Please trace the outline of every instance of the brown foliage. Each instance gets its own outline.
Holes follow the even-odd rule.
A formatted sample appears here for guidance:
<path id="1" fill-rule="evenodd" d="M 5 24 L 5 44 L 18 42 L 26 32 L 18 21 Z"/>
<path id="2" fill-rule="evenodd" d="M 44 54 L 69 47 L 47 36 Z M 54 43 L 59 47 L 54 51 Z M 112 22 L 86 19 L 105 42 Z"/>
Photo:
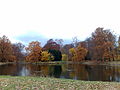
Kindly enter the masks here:
<path id="1" fill-rule="evenodd" d="M 47 45 L 46 43 L 45 46 L 44 45 L 43 50 L 60 50 L 60 45 L 56 43 L 53 39 L 51 39 L 47 41 Z"/>
<path id="2" fill-rule="evenodd" d="M 42 49 L 40 45 L 40 42 L 36 41 L 31 41 L 33 42 L 29 43 L 29 45 L 26 49 L 26 50 L 28 54 L 26 58 L 26 61 L 33 62 L 37 62 L 41 60 L 41 57 Z"/>
<path id="3" fill-rule="evenodd" d="M 0 38 L 0 61 L 3 62 L 11 62 L 16 61 L 16 57 L 14 55 L 13 48 L 12 50 L 12 45 L 9 39 L 5 36 L 1 37 Z"/>
<path id="4" fill-rule="evenodd" d="M 16 55 L 17 60 L 23 60 L 24 58 L 24 56 L 22 52 L 25 46 L 21 43 L 15 43 L 17 44 L 13 44 L 12 46 L 14 53 L 15 57 Z"/>
<path id="5" fill-rule="evenodd" d="M 87 53 L 87 49 L 86 49 L 82 47 L 81 46 L 80 44 L 76 49 L 77 59 L 77 60 L 81 61 L 79 60 L 85 60 L 85 57 Z"/>
<path id="6" fill-rule="evenodd" d="M 103 30 L 103 28 L 97 28 L 95 32 L 93 33 L 92 34 L 92 41 L 94 46 L 93 49 L 93 55 L 94 59 L 101 60 L 105 60 L 106 56 L 108 60 L 108 57 L 110 61 L 111 59 L 114 60 L 114 56 L 115 52 L 114 54 L 115 40 L 116 40 L 115 35 L 111 34 L 113 33 L 109 31 L 111 30 Z"/>
<path id="7" fill-rule="evenodd" d="M 55 39 L 56 43 L 60 45 L 60 50 L 63 46 L 63 41 L 64 43 L 63 39 Z"/>
<path id="8" fill-rule="evenodd" d="M 69 52 L 69 49 L 73 48 L 75 46 L 72 44 L 67 44 L 63 46 L 61 50 L 62 54 L 66 54 L 68 56 L 68 60 L 72 59 L 71 58 L 71 56 Z"/>
<path id="9" fill-rule="evenodd" d="M 78 47 L 74 48 L 72 48 L 69 50 L 72 56 L 72 60 L 75 61 L 79 61 L 84 60 L 86 55 L 87 55 L 87 49 L 86 49 L 82 47 L 81 46 L 80 44 Z"/>

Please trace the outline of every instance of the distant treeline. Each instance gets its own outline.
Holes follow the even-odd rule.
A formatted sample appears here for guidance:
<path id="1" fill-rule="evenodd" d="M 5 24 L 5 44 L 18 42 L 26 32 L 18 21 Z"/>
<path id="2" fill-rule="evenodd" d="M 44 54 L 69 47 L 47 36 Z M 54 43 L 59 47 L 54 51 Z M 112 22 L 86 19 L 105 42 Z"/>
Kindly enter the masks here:
<path id="1" fill-rule="evenodd" d="M 21 43 L 12 44 L 10 40 L 4 35 L 5 36 L 0 37 L 0 62 L 18 62 L 23 61 L 32 62 L 49 61 L 59 61 L 63 60 L 68 61 L 76 61 L 76 62 L 84 60 L 91 60 L 106 61 L 110 61 L 119 60 L 120 58 L 120 36 L 118 39 L 117 37 L 114 33 L 109 30 L 105 30 L 102 28 L 98 28 L 90 35 L 92 36 L 83 41 L 78 41 L 77 37 L 74 37 L 72 42 L 69 44 L 63 45 L 63 39 L 55 39 L 57 40 L 49 39 L 47 42 L 43 47 L 41 47 L 41 43 L 38 41 L 33 41 L 26 47 Z"/>

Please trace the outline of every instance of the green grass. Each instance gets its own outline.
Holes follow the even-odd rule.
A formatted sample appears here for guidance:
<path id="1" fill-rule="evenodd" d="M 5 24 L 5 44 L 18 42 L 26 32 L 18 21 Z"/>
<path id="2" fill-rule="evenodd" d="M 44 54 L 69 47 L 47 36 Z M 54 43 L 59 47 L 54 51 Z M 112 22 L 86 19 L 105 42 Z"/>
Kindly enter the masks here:
<path id="1" fill-rule="evenodd" d="M 114 82 L 109 83 L 111 82 L 108 82 L 88 81 L 73 80 L 67 79 L 60 79 L 52 78 L 36 77 L 20 77 L 4 76 L 0 76 L 0 90 L 119 90 L 120 88 L 120 83 Z"/>

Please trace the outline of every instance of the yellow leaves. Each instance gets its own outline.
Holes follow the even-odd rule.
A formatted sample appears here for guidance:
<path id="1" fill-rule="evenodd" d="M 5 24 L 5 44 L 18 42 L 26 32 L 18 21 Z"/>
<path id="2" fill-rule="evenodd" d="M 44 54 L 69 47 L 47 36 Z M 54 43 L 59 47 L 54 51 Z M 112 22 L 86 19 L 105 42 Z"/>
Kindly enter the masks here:
<path id="1" fill-rule="evenodd" d="M 42 49 L 40 45 L 40 42 L 36 41 L 32 41 L 34 42 L 29 43 L 29 45 L 26 49 L 26 50 L 28 53 L 27 58 L 26 56 L 26 61 L 30 62 L 34 62 L 45 61 L 54 60 L 54 57 L 49 53 L 47 52 L 49 51 L 42 51 Z"/>
<path id="2" fill-rule="evenodd" d="M 77 61 L 75 60 L 79 61 L 84 59 L 87 53 L 87 49 L 84 48 L 79 45 L 79 46 L 75 48 L 71 48 L 69 51 L 72 56 L 72 60 L 75 61 L 73 60 Z"/>
<path id="3" fill-rule="evenodd" d="M 74 48 L 70 48 L 72 49 L 69 49 L 70 54 L 74 55 L 76 52 Z"/>
<path id="4" fill-rule="evenodd" d="M 76 60 L 76 54 L 77 56 L 75 48 L 71 48 L 70 50 L 69 48 L 69 53 L 70 53 L 72 57 L 71 57 L 73 61 Z"/>
<path id="5" fill-rule="evenodd" d="M 51 56 L 50 52 L 49 54 L 48 51 L 44 51 L 40 54 L 42 55 L 41 61 L 49 61 Z"/>
<path id="6" fill-rule="evenodd" d="M 68 59 L 68 55 L 64 54 L 62 54 L 62 60 L 67 61 Z"/>

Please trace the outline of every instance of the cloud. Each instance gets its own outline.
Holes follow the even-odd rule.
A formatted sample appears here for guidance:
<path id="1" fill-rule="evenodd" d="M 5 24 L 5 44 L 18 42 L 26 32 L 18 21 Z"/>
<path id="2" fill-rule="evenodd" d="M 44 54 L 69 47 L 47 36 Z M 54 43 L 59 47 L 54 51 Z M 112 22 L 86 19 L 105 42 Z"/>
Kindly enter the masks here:
<path id="1" fill-rule="evenodd" d="M 52 39 L 50 38 L 48 38 L 38 32 L 34 31 L 30 31 L 25 33 L 22 35 L 16 36 L 13 38 L 17 41 L 21 42 L 26 45 L 28 45 L 28 43 L 30 43 L 32 41 L 37 41 L 41 42 L 41 45 L 44 46 L 47 42 L 47 40 Z M 73 39 L 69 40 L 71 39 L 62 39 L 64 40 L 64 44 L 67 44 L 73 42 L 71 40 Z M 53 39 L 56 40 L 54 39 L 59 39 L 61 38 L 51 38 Z"/>
<path id="2" fill-rule="evenodd" d="M 22 42 L 23 44 L 28 45 L 28 43 L 30 43 L 32 41 L 39 41 L 43 44 L 41 45 L 44 45 L 48 39 L 39 33 L 39 32 L 30 31 L 28 32 L 24 33 L 26 34 L 20 35 L 15 37 L 15 39 Z"/>

